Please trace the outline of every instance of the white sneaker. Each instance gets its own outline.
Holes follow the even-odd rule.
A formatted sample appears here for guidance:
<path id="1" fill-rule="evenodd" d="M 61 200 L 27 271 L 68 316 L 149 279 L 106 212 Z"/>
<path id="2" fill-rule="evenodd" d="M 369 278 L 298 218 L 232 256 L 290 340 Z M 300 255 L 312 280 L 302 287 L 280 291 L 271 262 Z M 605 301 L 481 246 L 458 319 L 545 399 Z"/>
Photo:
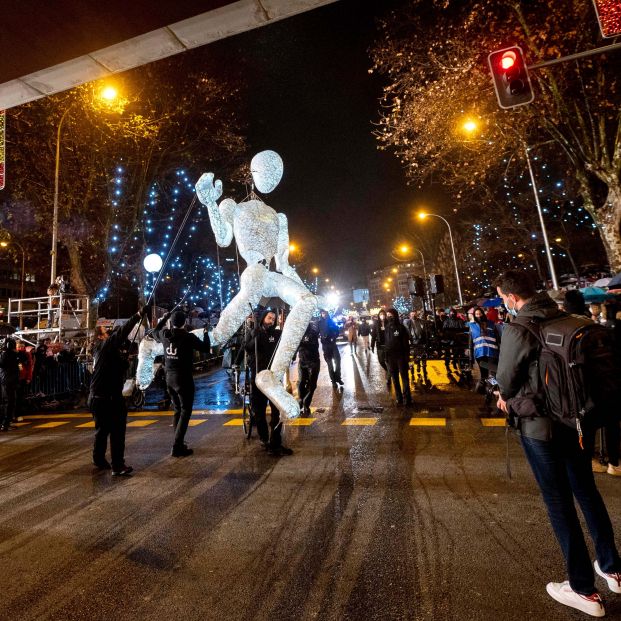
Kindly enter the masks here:
<path id="1" fill-rule="evenodd" d="M 577 593 L 571 589 L 568 580 L 561 583 L 551 582 L 547 584 L 546 589 L 549 595 L 558 602 L 581 611 L 595 617 L 605 617 L 605 609 L 601 597 L 597 592 L 590 596 L 584 596 Z"/>
<path id="2" fill-rule="evenodd" d="M 595 473 L 606 473 L 608 468 L 607 469 L 607 464 L 603 463 L 598 459 L 593 458 L 592 461 L 592 471 Z"/>
<path id="3" fill-rule="evenodd" d="M 597 574 L 604 578 L 607 581 L 609 589 L 614 593 L 621 594 L 621 573 L 607 573 L 603 572 L 599 566 L 597 559 L 594 563 L 594 568 Z"/>
<path id="4" fill-rule="evenodd" d="M 609 463 L 607 469 L 607 473 L 614 476 L 621 476 L 621 465 L 615 466 Z"/>

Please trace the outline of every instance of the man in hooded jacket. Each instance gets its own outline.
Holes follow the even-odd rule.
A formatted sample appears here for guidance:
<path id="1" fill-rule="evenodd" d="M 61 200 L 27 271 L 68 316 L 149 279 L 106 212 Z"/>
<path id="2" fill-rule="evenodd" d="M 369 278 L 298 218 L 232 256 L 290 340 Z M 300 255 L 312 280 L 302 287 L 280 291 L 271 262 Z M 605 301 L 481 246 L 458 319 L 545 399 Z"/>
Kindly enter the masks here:
<path id="1" fill-rule="evenodd" d="M 316 389 L 320 368 L 319 345 L 319 330 L 316 322 L 310 322 L 298 348 L 298 395 L 300 407 L 305 415 L 310 415 L 311 411 L 310 408 L 313 396 Z"/>
<path id="2" fill-rule="evenodd" d="M 194 334 L 185 329 L 186 316 L 181 310 L 165 314 L 154 329 L 154 338 L 163 344 L 164 349 L 166 380 L 168 390 L 174 409 L 174 441 L 171 453 L 172 457 L 184 457 L 192 454 L 193 450 L 185 445 L 185 436 L 192 413 L 195 391 L 195 386 L 193 376 L 194 351 L 205 352 L 210 352 L 210 340 L 206 329 L 202 341 Z M 171 328 L 166 328 L 165 323 L 171 318 Z"/>
<path id="3" fill-rule="evenodd" d="M 245 349 L 248 355 L 248 362 L 251 373 L 251 403 L 258 434 L 261 442 L 270 454 L 277 456 L 293 454 L 293 450 L 282 445 L 282 426 L 280 422 L 280 413 L 275 404 L 270 401 L 271 416 L 269 430 L 266 413 L 268 398 L 257 388 L 255 380 L 258 373 L 268 368 L 271 362 L 281 336 L 281 331 L 276 329 L 276 314 L 270 310 L 265 310 L 259 319 L 258 326 L 246 333 Z"/>
<path id="4" fill-rule="evenodd" d="M 339 328 L 326 310 L 322 309 L 320 313 L 319 328 L 320 335 L 324 359 L 327 365 L 330 378 L 334 387 L 338 385 L 342 386 L 343 382 L 341 376 L 341 358 L 337 343 L 337 339 L 339 335 Z"/>
<path id="5" fill-rule="evenodd" d="M 412 405 L 412 400 L 409 382 L 409 365 L 410 343 L 409 335 L 407 330 L 400 322 L 398 310 L 391 308 L 386 311 L 385 350 L 386 361 L 395 392 L 397 405 L 403 405 L 404 399 L 406 405 Z"/>

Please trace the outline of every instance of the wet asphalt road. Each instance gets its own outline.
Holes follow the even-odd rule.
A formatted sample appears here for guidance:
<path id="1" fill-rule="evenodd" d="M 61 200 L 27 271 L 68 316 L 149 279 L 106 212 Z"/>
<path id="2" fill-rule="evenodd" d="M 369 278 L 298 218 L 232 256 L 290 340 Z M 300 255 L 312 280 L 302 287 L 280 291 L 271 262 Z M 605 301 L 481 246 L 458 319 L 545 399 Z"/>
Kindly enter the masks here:
<path id="1" fill-rule="evenodd" d="M 296 451 L 292 457 L 272 458 L 243 438 L 234 414 L 198 414 L 187 436 L 196 453 L 186 460 L 168 457 L 172 432 L 168 417 L 153 409 L 129 420 L 146 426 L 128 428 L 127 461 L 136 468 L 135 476 L 122 480 L 93 472 L 90 461 L 92 429 L 77 426 L 88 422 L 88 417 L 29 418 L 21 428 L 0 436 L 0 554 L 3 585 L 0 620 L 272 620 L 554 620 L 587 618 L 552 601 L 545 592 L 546 581 L 564 579 L 563 565 L 535 485 L 516 441 L 512 437 L 509 446 L 514 479 L 506 477 L 504 428 L 482 426 L 480 397 L 447 384 L 445 374 L 433 373 L 438 392 L 417 396 L 414 410 L 391 406 L 376 359 L 343 353 L 344 393 L 334 392 L 322 370 L 312 425 L 286 427 L 286 443 Z M 237 407 L 222 371 L 198 379 L 197 411 Z M 598 474 L 617 532 L 621 532 L 621 480 Z M 621 618 L 621 596 L 607 595 L 608 618 Z M 446 426 L 411 426 L 410 418 L 445 419 Z M 63 423 L 49 429 L 38 425 Z"/>

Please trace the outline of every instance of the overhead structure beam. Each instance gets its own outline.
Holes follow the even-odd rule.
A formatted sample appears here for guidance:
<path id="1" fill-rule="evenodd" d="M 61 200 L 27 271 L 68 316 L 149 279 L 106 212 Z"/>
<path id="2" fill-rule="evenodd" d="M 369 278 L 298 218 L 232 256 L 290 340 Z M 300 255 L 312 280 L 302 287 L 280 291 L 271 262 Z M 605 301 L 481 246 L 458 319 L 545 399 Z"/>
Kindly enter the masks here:
<path id="1" fill-rule="evenodd" d="M 332 0 L 239 0 L 227 5 L 166 26 L 116 44 L 1 84 L 0 89 L 0 109 L 6 109 L 73 88 L 87 82 L 103 78 L 247 31 L 251 30 L 336 1 Z"/>

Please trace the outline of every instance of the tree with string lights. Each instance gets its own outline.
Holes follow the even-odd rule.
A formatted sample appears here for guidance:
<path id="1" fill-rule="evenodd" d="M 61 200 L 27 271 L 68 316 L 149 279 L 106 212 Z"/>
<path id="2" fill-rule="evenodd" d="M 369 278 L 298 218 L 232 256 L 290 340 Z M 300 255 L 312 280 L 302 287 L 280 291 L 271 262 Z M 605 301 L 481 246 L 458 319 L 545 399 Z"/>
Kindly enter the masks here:
<path id="1" fill-rule="evenodd" d="M 174 202 L 178 170 L 201 171 L 206 161 L 235 179 L 246 149 L 245 141 L 235 114 L 239 94 L 228 85 L 190 67 L 187 59 L 180 57 L 159 62 L 116 76 L 115 84 L 123 96 L 117 110 L 95 110 L 92 104 L 94 91 L 101 88 L 101 83 L 92 83 L 12 110 L 8 116 L 9 147 L 14 155 L 13 174 L 4 194 L 3 218 L 14 234 L 27 242 L 36 256 L 48 257 L 54 171 L 55 131 L 62 114 L 71 106 L 62 127 L 60 182 L 59 268 L 70 271 L 73 290 L 103 298 L 119 280 L 125 279 L 141 296 L 148 280 L 141 262 L 151 242 L 146 223 L 153 191 L 157 192 L 162 210 L 153 226 L 164 239 L 180 222 L 180 215 L 189 204 L 192 194 L 186 193 L 183 201 Z M 24 204 L 33 205 L 36 221 L 21 223 L 18 211 Z M 183 235 L 182 247 L 199 218 L 198 213 Z"/>
<path id="2" fill-rule="evenodd" d="M 394 11 L 380 23 L 380 37 L 373 50 L 374 71 L 387 77 L 377 135 L 381 148 L 394 150 L 406 169 L 409 179 L 420 186 L 432 179 L 446 185 L 454 194 L 456 206 L 477 205 L 490 210 L 502 186 L 508 160 L 524 169 L 524 145 L 531 146 L 531 154 L 563 167 L 563 182 L 569 194 L 576 192 L 589 217 L 587 226 L 594 224 L 602 239 L 610 269 L 621 271 L 621 133 L 620 96 L 621 56 L 613 53 L 531 72 L 536 94 L 534 103 L 507 112 L 498 108 L 486 62 L 487 53 L 511 45 L 521 45 L 531 63 L 598 46 L 600 37 L 592 4 L 587 0 L 539 0 L 529 3 L 484 1 L 463 3 L 456 0 L 411 1 L 403 8 Z"/>

